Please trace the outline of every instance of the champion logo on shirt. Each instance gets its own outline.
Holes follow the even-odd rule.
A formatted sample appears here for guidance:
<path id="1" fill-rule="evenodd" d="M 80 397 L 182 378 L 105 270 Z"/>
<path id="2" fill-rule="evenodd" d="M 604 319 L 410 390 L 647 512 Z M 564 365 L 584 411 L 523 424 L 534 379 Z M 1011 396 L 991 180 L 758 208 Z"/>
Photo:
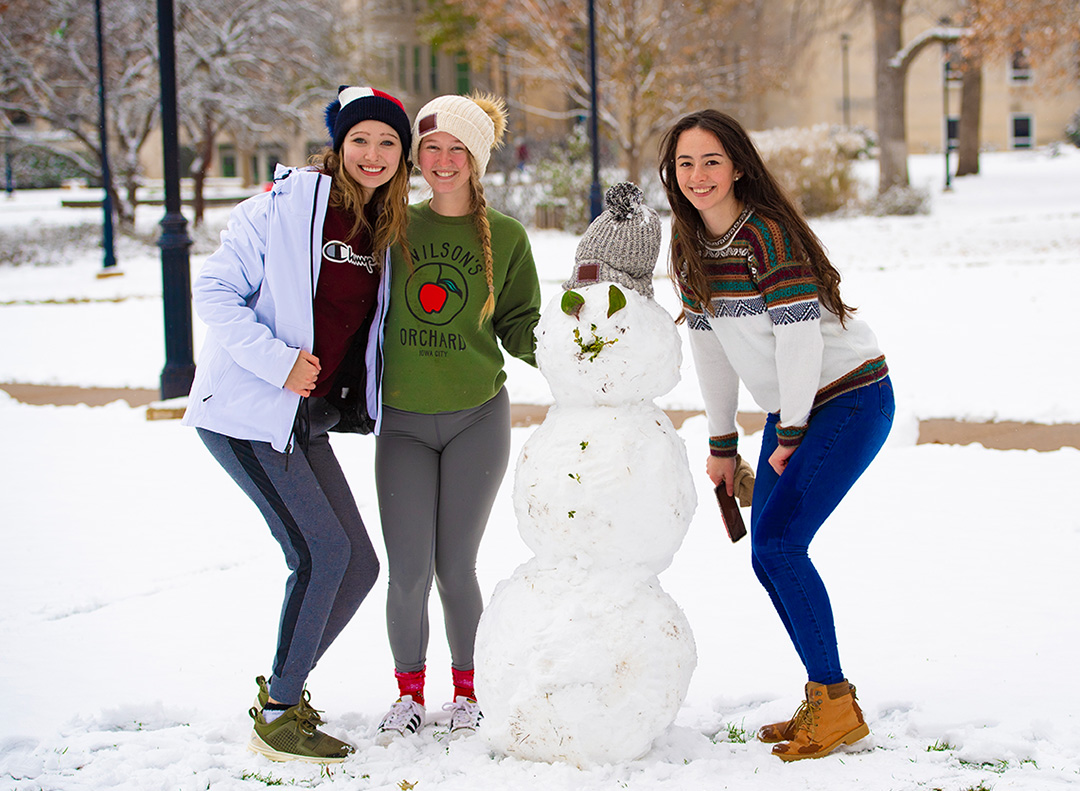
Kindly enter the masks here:
<path id="1" fill-rule="evenodd" d="M 369 255 L 356 254 L 350 244 L 340 241 L 332 240 L 326 242 L 322 249 L 322 255 L 326 260 L 336 263 L 348 263 L 358 266 L 363 266 L 370 274 L 375 270 L 375 259 Z"/>

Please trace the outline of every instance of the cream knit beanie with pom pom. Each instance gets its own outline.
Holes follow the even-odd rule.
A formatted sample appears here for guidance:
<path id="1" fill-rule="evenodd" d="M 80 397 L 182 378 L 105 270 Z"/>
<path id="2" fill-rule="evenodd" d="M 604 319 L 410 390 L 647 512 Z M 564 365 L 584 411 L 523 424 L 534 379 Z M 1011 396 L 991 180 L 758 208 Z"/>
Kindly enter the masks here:
<path id="1" fill-rule="evenodd" d="M 413 128 L 412 159 L 416 163 L 420 144 L 423 137 L 435 132 L 446 132 L 459 139 L 474 156 L 481 178 L 486 171 L 492 149 L 500 145 L 506 128 L 507 116 L 505 104 L 501 98 L 485 94 L 466 96 L 448 95 L 435 98 L 422 107 L 416 117 Z"/>

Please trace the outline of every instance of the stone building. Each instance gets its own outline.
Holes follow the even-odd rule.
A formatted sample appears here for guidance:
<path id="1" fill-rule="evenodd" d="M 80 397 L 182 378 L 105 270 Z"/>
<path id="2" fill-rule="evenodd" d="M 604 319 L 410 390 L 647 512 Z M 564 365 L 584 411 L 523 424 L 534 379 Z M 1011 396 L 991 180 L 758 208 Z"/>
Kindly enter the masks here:
<path id="1" fill-rule="evenodd" d="M 548 141 L 561 139 L 584 115 L 557 86 L 526 88 L 517 77 L 513 51 L 495 54 L 482 68 L 473 68 L 461 55 L 431 46 L 417 33 L 418 22 L 426 7 L 426 0 L 343 0 L 341 39 L 348 48 L 350 72 L 342 81 L 383 87 L 401 98 L 410 114 L 435 95 L 491 89 L 511 99 L 506 148 L 493 159 L 495 170 L 513 167 L 521 142 L 539 149 Z M 873 20 L 867 3 L 854 13 L 840 13 L 852 4 L 833 0 L 824 4 L 832 18 L 818 20 L 815 34 L 790 66 L 784 86 L 742 97 L 736 106 L 726 106 L 751 129 L 803 127 L 819 124 L 850 125 L 873 131 L 875 98 Z M 980 141 L 983 151 L 1030 148 L 1065 140 L 1065 126 L 1080 107 L 1080 65 L 1075 52 L 1060 54 L 1055 68 L 1031 68 L 1027 53 L 1017 52 L 1010 58 L 984 64 Z M 909 153 L 943 152 L 947 117 L 950 134 L 955 138 L 960 109 L 960 84 L 945 47 L 934 45 L 923 51 L 910 67 L 906 85 L 907 134 Z M 299 164 L 326 142 L 320 109 L 315 108 L 302 128 L 285 128 L 245 146 L 224 138 L 219 142 L 212 174 L 252 184 L 268 179 L 276 162 Z M 959 11 L 959 0 L 928 0 L 920 4 L 908 3 L 904 24 L 904 43 Z M 143 157 L 148 178 L 160 177 L 160 142 L 152 138 Z"/>

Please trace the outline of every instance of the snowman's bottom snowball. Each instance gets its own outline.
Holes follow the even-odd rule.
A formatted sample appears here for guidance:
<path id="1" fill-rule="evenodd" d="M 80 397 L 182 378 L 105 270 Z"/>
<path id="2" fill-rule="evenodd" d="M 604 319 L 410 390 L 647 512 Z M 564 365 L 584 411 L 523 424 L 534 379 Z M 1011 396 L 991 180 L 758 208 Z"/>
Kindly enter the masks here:
<path id="1" fill-rule="evenodd" d="M 580 767 L 633 760 L 643 755 L 674 720 L 685 697 L 696 662 L 696 649 L 689 624 L 680 608 L 660 587 L 657 579 L 617 568 L 586 570 L 576 564 L 544 569 L 534 560 L 519 567 L 511 578 L 499 584 L 481 619 L 476 638 L 476 692 L 485 716 L 480 731 L 491 746 L 508 755 L 546 762 L 563 761 Z"/>

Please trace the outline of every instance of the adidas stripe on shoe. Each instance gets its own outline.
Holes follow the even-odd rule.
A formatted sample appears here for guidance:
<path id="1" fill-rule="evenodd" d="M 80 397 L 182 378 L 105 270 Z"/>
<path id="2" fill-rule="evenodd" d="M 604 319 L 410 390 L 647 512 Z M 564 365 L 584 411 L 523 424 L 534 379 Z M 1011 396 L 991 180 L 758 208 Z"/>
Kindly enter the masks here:
<path id="1" fill-rule="evenodd" d="M 423 726 L 425 719 L 425 708 L 414 701 L 411 695 L 405 695 L 397 700 L 383 718 L 378 727 L 375 738 L 375 743 L 381 746 L 386 746 L 398 738 L 415 733 Z"/>
<path id="2" fill-rule="evenodd" d="M 478 703 L 473 699 L 459 695 L 454 702 L 445 704 L 442 710 L 451 712 L 449 728 L 449 738 L 455 739 L 475 733 L 483 716 Z"/>

